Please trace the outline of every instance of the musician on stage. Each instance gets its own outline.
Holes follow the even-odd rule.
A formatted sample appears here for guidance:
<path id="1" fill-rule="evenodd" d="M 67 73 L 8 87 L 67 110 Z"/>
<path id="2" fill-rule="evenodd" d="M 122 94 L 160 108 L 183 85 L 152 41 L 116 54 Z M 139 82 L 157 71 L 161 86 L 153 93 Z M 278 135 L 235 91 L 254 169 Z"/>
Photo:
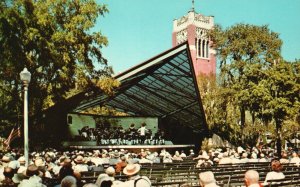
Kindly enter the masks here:
<path id="1" fill-rule="evenodd" d="M 140 140 L 143 145 L 144 143 L 146 138 L 146 134 L 148 130 L 146 128 L 146 123 L 142 123 L 141 127 L 138 129 L 138 132 L 140 136 Z"/>

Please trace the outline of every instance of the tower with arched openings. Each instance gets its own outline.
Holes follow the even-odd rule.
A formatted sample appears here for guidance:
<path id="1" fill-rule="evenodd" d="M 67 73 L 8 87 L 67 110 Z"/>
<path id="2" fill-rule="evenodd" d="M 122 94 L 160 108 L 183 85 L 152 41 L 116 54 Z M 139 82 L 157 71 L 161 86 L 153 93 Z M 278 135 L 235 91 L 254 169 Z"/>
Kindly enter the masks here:
<path id="1" fill-rule="evenodd" d="M 215 51 L 212 47 L 212 42 L 208 36 L 207 37 L 207 32 L 212 29 L 213 29 L 214 25 L 214 16 L 205 16 L 198 13 L 192 8 L 188 13 L 188 14 L 180 18 L 173 21 L 172 46 L 174 47 L 186 41 L 188 41 L 191 54 L 196 75 L 197 76 L 201 74 L 204 75 L 216 75 L 216 58 Z"/>

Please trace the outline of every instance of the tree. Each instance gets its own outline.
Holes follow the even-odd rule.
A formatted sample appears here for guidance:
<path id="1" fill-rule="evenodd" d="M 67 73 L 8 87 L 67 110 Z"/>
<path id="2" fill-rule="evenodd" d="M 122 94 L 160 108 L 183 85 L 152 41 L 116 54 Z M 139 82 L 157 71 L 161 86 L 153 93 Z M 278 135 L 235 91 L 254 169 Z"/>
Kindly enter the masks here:
<path id="1" fill-rule="evenodd" d="M 259 93 L 254 93 L 252 89 L 254 86 L 258 86 L 258 82 L 266 76 L 263 70 L 273 65 L 274 59 L 280 59 L 280 50 L 282 42 L 279 38 L 279 35 L 269 30 L 268 26 L 257 26 L 246 24 L 238 24 L 224 30 L 219 25 L 208 35 L 212 38 L 213 44 L 216 49 L 218 57 L 220 61 L 220 77 L 219 75 L 220 85 L 225 92 L 223 93 L 229 95 L 226 97 L 220 96 L 228 99 L 225 101 L 223 109 L 229 114 L 227 109 L 231 108 L 233 120 L 233 123 L 241 125 L 235 130 L 240 133 L 243 137 L 236 137 L 245 144 L 248 140 L 243 131 L 248 130 L 252 132 L 251 127 L 245 128 L 250 125 L 261 125 L 261 123 L 255 121 L 258 104 L 260 100 L 253 99 L 253 95 Z M 249 111 L 252 119 L 251 121 L 247 120 L 247 111 Z"/>
<path id="2" fill-rule="evenodd" d="M 257 26 L 245 24 L 238 24 L 223 31 L 218 25 L 210 35 L 213 41 L 214 46 L 217 51 L 217 55 L 220 60 L 220 76 L 223 86 L 232 88 L 237 94 L 241 91 L 247 91 L 249 80 L 246 79 L 245 72 L 249 66 L 255 65 L 259 68 L 272 64 L 274 60 L 280 58 L 280 50 L 282 42 L 279 38 L 278 34 L 269 30 L 267 26 Z M 248 97 L 241 97 L 238 99 L 241 116 L 241 125 L 244 126 L 245 122 L 245 111 L 248 104 Z M 238 97 L 242 95 L 235 95 Z M 250 81 L 255 81 L 254 79 Z"/>
<path id="3" fill-rule="evenodd" d="M 234 104 L 232 90 L 225 87 L 221 87 L 218 82 L 218 79 L 213 75 L 198 75 L 197 80 L 200 92 L 202 104 L 205 112 L 206 121 L 209 129 L 211 133 L 214 133 L 229 141 L 234 144 L 241 140 L 239 135 L 240 127 L 238 124 L 239 115 L 238 114 L 238 107 L 235 107 Z"/>
<path id="4" fill-rule="evenodd" d="M 16 115 L 17 111 L 21 111 L 22 101 L 20 97 L 21 89 L 19 77 L 19 73 L 26 66 L 31 73 L 32 78 L 29 88 L 30 116 L 37 114 L 58 102 L 87 88 L 97 88 L 100 77 L 110 77 L 112 70 L 107 64 L 107 60 L 102 55 L 101 48 L 107 45 L 107 39 L 100 31 L 96 32 L 90 32 L 99 16 L 102 16 L 109 11 L 106 6 L 97 4 L 94 0 L 73 1 L 69 0 L 27 0 L 5 1 L 0 2 L 0 57 L 1 61 L 0 68 L 0 96 L 2 101 L 0 108 L 3 119 Z"/>
<path id="5" fill-rule="evenodd" d="M 262 81 L 266 89 L 263 95 L 263 100 L 260 106 L 260 110 L 259 115 L 263 116 L 264 115 L 271 116 L 274 121 L 276 129 L 276 144 L 278 153 L 281 153 L 281 140 L 289 137 L 283 137 L 283 133 L 289 130 L 283 127 L 284 122 L 291 121 L 286 124 L 286 128 L 289 124 L 292 124 L 292 129 L 299 129 L 299 124 L 297 121 L 299 115 L 300 101 L 300 92 L 299 90 L 300 86 L 297 73 L 298 70 L 296 69 L 300 64 L 287 63 L 289 62 L 281 61 L 274 64 L 268 69 L 266 71 L 266 79 Z"/>

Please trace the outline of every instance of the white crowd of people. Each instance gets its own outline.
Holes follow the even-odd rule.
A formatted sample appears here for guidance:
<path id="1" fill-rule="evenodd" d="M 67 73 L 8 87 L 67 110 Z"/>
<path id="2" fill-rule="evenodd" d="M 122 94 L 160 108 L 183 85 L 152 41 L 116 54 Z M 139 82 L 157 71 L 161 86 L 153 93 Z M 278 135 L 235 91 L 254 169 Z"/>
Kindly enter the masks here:
<path id="1" fill-rule="evenodd" d="M 212 149 L 208 151 L 201 150 L 197 156 L 192 149 L 187 152 L 180 150 L 172 154 L 163 148 L 160 152 L 152 152 L 148 149 L 142 149 L 137 153 L 122 149 L 115 150 L 109 149 L 86 151 L 77 150 L 73 151 L 59 151 L 51 149 L 40 152 L 34 152 L 30 154 L 30 163 L 25 168 L 25 159 L 19 151 L 11 151 L 4 153 L 1 160 L 0 175 L 1 186 L 46 186 L 67 187 L 69 183 L 75 185 L 71 187 L 82 186 L 129 186 L 141 186 L 146 187 L 151 186 L 151 182 L 147 176 L 140 176 L 139 173 L 142 164 L 147 164 L 180 162 L 188 158 L 195 163 L 198 168 L 204 167 L 208 168 L 215 165 L 248 163 L 255 162 L 270 162 L 272 170 L 267 174 L 264 182 L 273 179 L 281 179 L 285 177 L 282 171 L 282 164 L 292 163 L 299 166 L 300 160 L 297 153 L 290 150 L 283 152 L 281 160 L 276 158 L 278 158 L 274 150 L 244 149 L 240 147 L 236 149 Z M 217 186 L 214 176 L 212 172 L 205 172 L 199 174 L 199 183 L 203 186 Z M 101 173 L 95 184 L 85 184 L 81 179 L 82 173 L 92 171 Z M 245 175 L 245 181 L 252 187 L 258 185 L 250 185 L 254 181 L 259 181 L 259 174 L 255 171 L 248 171 Z M 114 179 L 114 175 L 120 173 L 128 176 L 127 181 L 119 181 Z"/>

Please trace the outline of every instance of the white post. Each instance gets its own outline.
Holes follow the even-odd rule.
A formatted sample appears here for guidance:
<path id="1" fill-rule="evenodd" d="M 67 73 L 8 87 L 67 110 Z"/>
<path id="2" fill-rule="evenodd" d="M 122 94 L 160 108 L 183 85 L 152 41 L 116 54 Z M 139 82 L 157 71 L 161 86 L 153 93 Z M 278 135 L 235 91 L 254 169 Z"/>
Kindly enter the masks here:
<path id="1" fill-rule="evenodd" d="M 28 84 L 26 83 L 24 83 L 24 155 L 26 163 L 25 164 L 26 168 L 29 164 L 29 152 L 28 135 Z"/>

